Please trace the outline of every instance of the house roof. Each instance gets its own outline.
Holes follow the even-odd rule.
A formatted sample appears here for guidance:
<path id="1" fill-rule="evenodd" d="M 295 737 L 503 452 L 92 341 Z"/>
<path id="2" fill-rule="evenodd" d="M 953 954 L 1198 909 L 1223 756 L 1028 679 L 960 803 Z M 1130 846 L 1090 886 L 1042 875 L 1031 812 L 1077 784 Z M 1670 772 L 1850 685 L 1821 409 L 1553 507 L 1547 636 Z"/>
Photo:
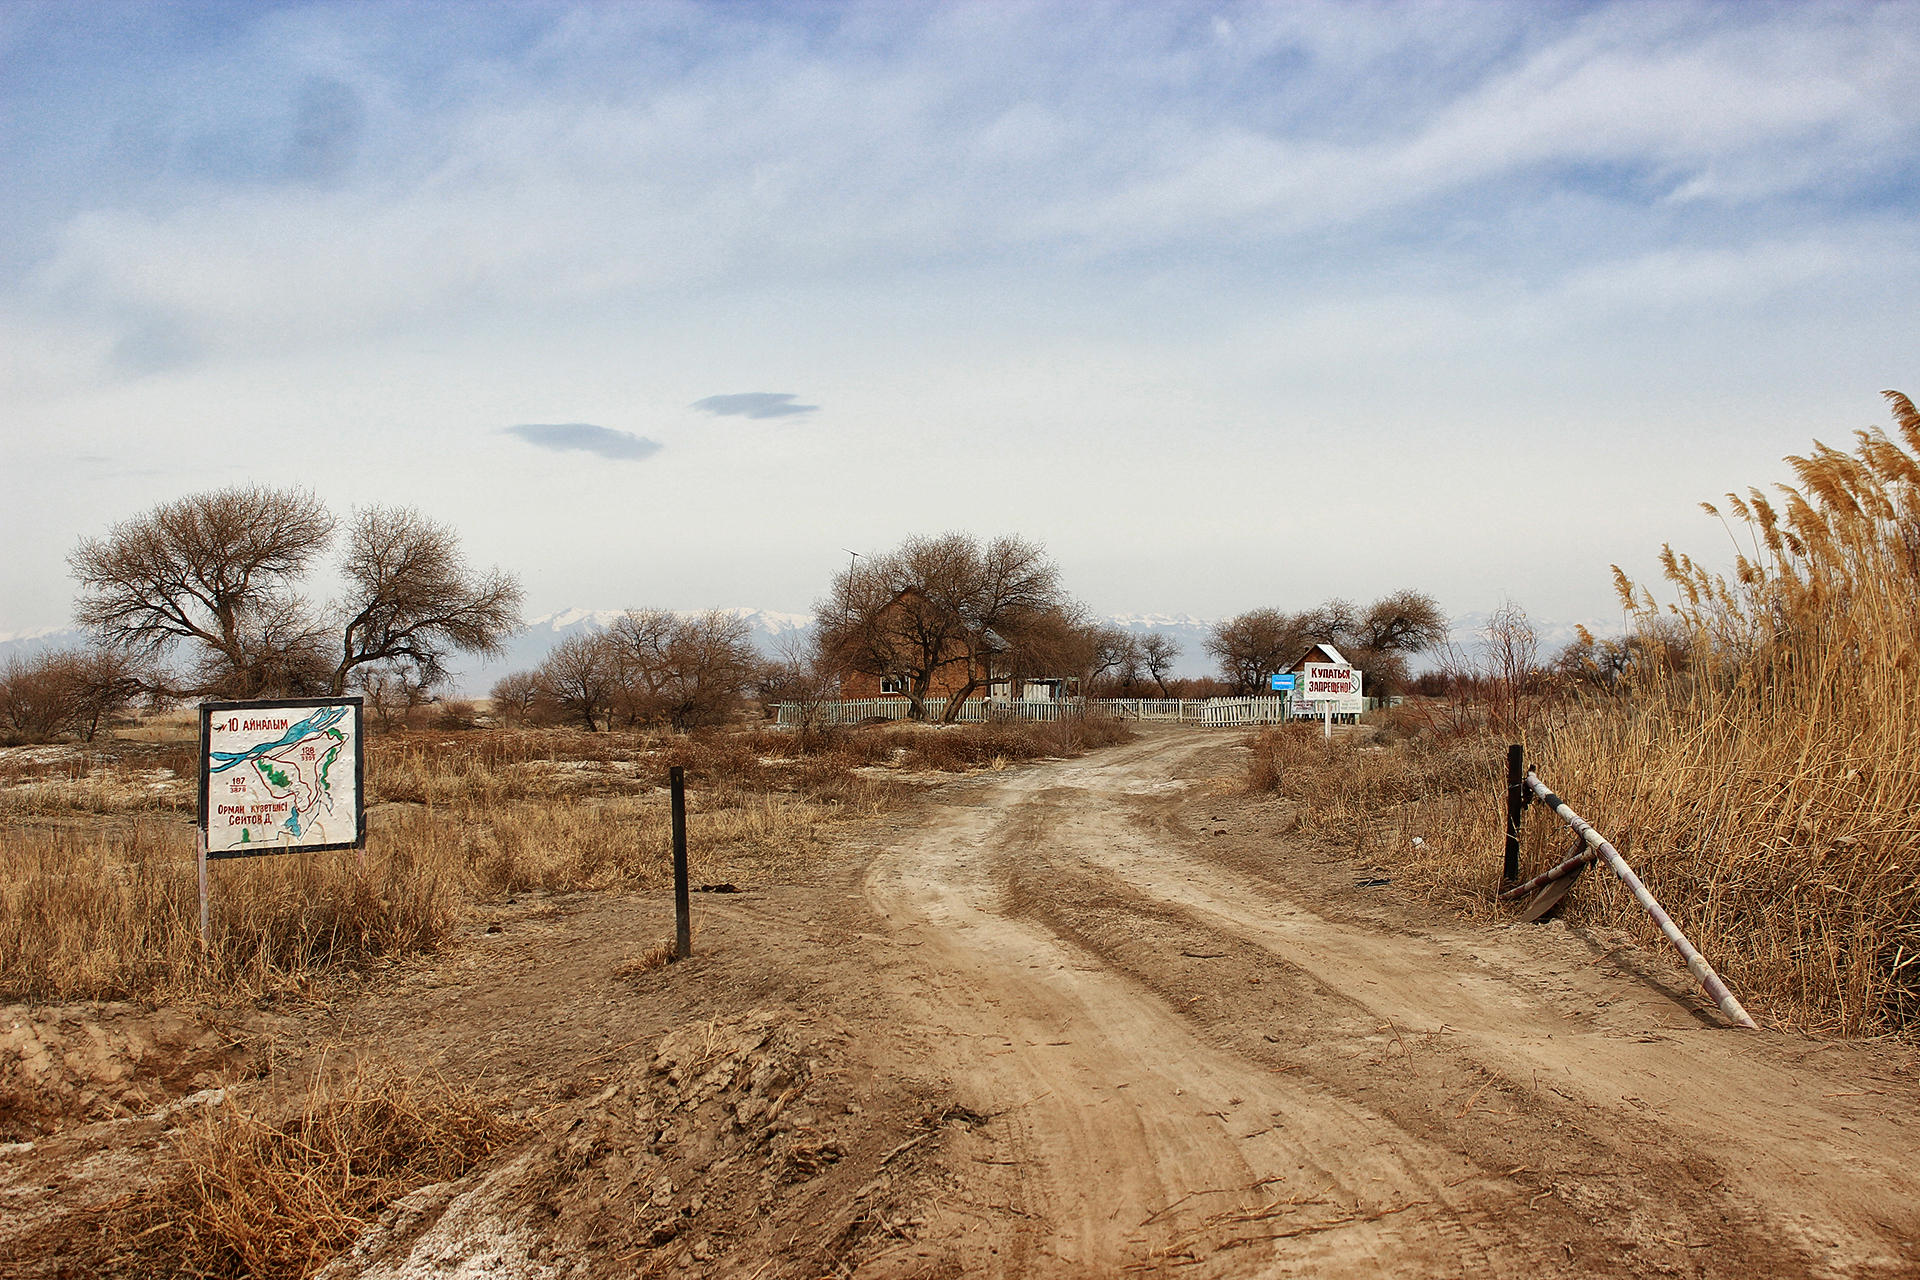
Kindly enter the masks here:
<path id="1" fill-rule="evenodd" d="M 1309 661 L 1319 661 L 1342 665 L 1350 665 L 1347 660 L 1332 644 L 1325 642 L 1317 642 L 1307 650 L 1291 665 L 1290 670 L 1297 670 Z"/>

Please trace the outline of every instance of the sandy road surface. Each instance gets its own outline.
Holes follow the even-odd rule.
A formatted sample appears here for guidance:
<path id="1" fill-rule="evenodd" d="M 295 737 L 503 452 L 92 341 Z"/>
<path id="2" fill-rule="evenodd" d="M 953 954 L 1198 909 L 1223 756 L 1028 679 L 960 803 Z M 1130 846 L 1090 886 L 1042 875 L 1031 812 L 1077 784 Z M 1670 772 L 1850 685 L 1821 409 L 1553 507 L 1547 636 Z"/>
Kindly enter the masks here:
<path id="1" fill-rule="evenodd" d="M 1219 735 L 1164 732 L 1091 757 L 949 789 L 925 820 L 873 855 L 860 889 L 876 916 L 899 1037 L 916 1070 L 950 1079 L 958 1097 L 997 1120 L 946 1152 L 957 1190 L 922 1233 L 919 1256 L 957 1259 L 970 1273 L 1083 1276 L 1145 1271 L 1198 1275 L 1920 1275 L 1920 1184 L 1913 1089 L 1835 1045 L 1724 1029 L 1663 958 L 1541 926 L 1487 929 L 1435 924 L 1432 913 L 1369 905 L 1346 867 L 1228 828 L 1237 799 L 1205 797 L 1209 777 L 1232 767 Z"/>

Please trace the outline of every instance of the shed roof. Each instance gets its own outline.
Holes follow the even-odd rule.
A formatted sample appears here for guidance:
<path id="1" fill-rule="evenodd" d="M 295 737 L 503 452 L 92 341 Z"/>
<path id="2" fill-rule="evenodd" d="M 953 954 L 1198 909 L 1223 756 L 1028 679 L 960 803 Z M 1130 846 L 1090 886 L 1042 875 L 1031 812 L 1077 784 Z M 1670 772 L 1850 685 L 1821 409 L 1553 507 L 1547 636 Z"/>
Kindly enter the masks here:
<path id="1" fill-rule="evenodd" d="M 1312 646 L 1291 666 L 1290 670 L 1298 671 L 1308 662 L 1318 661 L 1341 665 L 1350 665 L 1347 659 L 1329 642 L 1318 642 Z"/>

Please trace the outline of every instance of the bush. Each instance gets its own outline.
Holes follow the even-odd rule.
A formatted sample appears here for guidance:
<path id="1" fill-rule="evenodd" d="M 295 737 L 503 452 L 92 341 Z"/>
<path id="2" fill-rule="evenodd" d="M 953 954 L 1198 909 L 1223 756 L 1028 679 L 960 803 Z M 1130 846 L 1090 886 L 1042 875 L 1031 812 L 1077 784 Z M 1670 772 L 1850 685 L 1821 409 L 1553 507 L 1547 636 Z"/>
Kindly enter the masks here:
<path id="1" fill-rule="evenodd" d="M 214 1277 L 305 1278 L 347 1248 L 386 1207 L 419 1187 L 460 1177 L 518 1132 L 472 1090 L 360 1064 L 336 1079 L 315 1081 L 298 1115 L 276 1123 L 227 1100 L 206 1108 L 186 1128 L 165 1158 L 157 1184 L 137 1195 L 114 1222 L 120 1253 L 103 1267 L 120 1273 Z"/>
<path id="2" fill-rule="evenodd" d="M 48 742 L 68 732 L 90 742 L 104 723 L 126 707 L 142 689 L 133 662 L 107 649 L 49 651 L 28 657 L 10 657 L 0 669 L 0 742 L 11 744 Z"/>

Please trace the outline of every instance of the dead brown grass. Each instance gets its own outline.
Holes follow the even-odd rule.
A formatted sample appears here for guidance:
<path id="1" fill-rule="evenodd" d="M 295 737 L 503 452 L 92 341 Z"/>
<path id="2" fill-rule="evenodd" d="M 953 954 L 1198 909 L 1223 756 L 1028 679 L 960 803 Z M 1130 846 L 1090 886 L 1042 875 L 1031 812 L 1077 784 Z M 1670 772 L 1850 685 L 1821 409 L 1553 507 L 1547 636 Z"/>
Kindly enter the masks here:
<path id="1" fill-rule="evenodd" d="M 293 1278 L 311 1275 L 354 1241 L 385 1207 L 423 1185 L 458 1178 L 519 1132 L 472 1089 L 386 1067 L 359 1065 L 313 1083 L 296 1115 L 279 1121 L 227 1100 L 201 1110 L 177 1138 L 153 1184 L 108 1217 L 104 1269 L 117 1274 L 219 1278 Z"/>
<path id="2" fill-rule="evenodd" d="M 1666 609 L 1616 570 L 1622 597 L 1637 618 L 1637 657 L 1613 693 L 1568 692 L 1530 717 L 1524 744 L 1545 781 L 1608 836 L 1743 999 L 1777 1023 L 1857 1035 L 1920 1028 L 1920 679 L 1920 415 L 1908 399 L 1889 393 L 1901 443 L 1880 432 L 1859 432 L 1851 453 L 1817 444 L 1809 457 L 1790 459 L 1800 483 L 1728 498 L 1729 530 L 1740 550 L 1729 578 L 1667 548 L 1662 561 L 1675 602 Z M 1324 755 L 1278 736 L 1256 751 L 1253 782 L 1292 794 L 1325 791 L 1332 803 L 1300 820 L 1331 827 L 1444 895 L 1486 904 L 1496 884 L 1502 835 L 1503 743 L 1489 739 L 1415 740 L 1370 759 L 1362 749 Z M 1633 901 L 1606 879 L 1577 891 L 1571 918 L 1627 929 L 1653 941 L 1651 927 Z M 1536 808 L 1529 820 L 1523 875 L 1542 869 L 1571 843 L 1554 818 Z"/>
<path id="3" fill-rule="evenodd" d="M 0 998 L 27 1000 L 201 998 L 247 999 L 304 993 L 323 975 L 443 946 L 455 935 L 470 905 L 530 892 L 653 891 L 666 886 L 670 866 L 667 767 L 682 764 L 689 778 L 689 838 L 699 878 L 751 883 L 798 874 L 819 858 L 837 824 L 878 813 L 907 792 L 891 774 L 1071 754 L 1128 732 L 1105 721 L 849 731 L 825 736 L 800 753 L 794 736 L 776 731 L 593 733 L 565 729 L 406 731 L 371 736 L 367 749 L 372 831 L 368 853 L 276 856 L 214 863 L 211 946 L 200 945 L 193 835 L 192 724 L 181 721 L 168 741 L 74 749 L 14 751 L 0 757 Z"/>

